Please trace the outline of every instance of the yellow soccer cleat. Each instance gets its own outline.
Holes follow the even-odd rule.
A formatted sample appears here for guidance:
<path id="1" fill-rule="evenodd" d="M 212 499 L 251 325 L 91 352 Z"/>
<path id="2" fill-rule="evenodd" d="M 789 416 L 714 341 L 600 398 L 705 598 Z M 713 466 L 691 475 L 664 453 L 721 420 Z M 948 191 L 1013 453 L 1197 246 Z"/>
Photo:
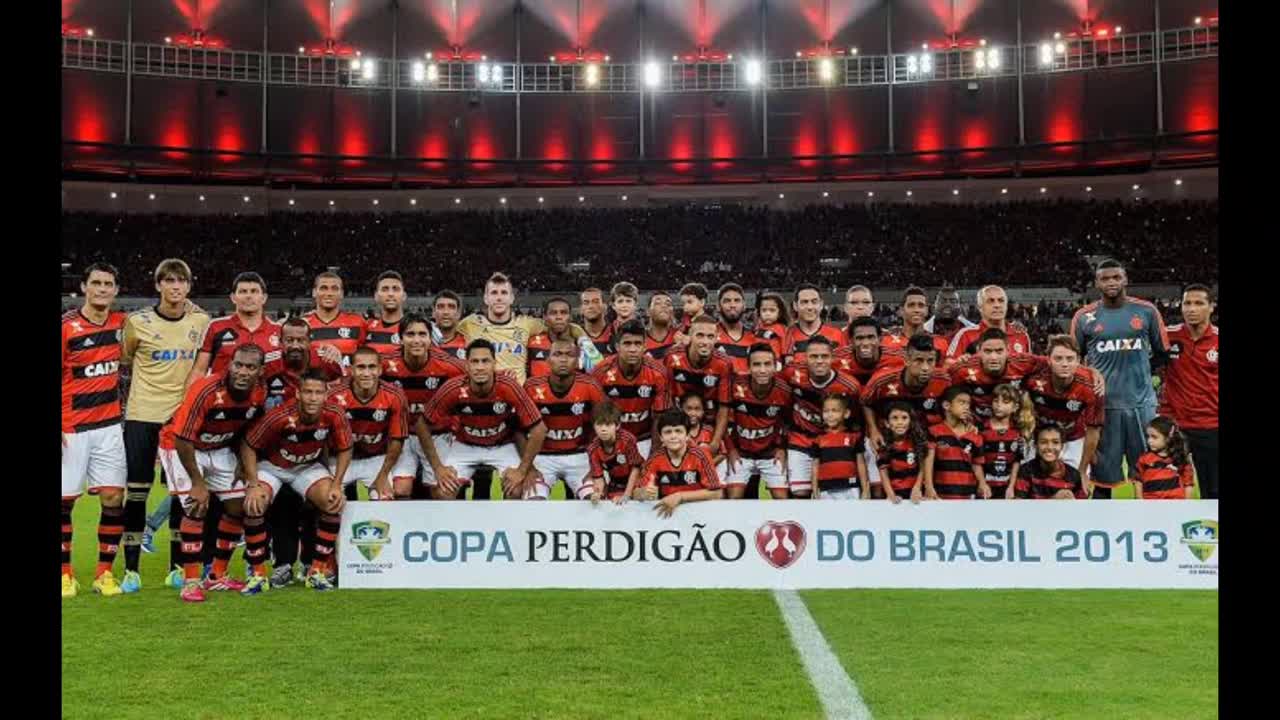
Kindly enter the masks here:
<path id="1" fill-rule="evenodd" d="M 105 596 L 111 596 L 123 594 L 124 592 L 110 571 L 101 574 L 92 584 L 93 591 L 98 594 Z"/>
<path id="2" fill-rule="evenodd" d="M 72 574 L 62 574 L 62 598 L 68 598 L 75 597 L 79 591 L 79 584 L 77 579 Z"/>

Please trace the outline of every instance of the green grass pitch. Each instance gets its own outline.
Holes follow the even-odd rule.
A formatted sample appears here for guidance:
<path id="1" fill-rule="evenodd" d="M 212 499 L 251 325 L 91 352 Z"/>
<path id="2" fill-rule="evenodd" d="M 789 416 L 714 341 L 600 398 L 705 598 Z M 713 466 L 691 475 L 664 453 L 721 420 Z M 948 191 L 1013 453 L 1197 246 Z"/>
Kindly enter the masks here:
<path id="1" fill-rule="evenodd" d="M 104 599 L 89 592 L 96 552 L 97 500 L 85 497 L 76 507 L 74 559 L 82 595 L 62 602 L 62 697 L 64 718 L 337 718 L 819 718 L 824 715 L 769 591 L 376 591 L 317 593 L 299 585 L 251 598 L 217 593 L 202 606 L 184 606 L 162 583 L 168 551 L 167 527 L 157 537 L 157 555 L 142 555 L 143 592 Z M 823 591 L 802 592 L 811 613 L 877 719 L 980 718 L 1188 718 L 1216 717 L 1218 694 L 1217 592 L 1175 591 Z M 152 506 L 164 497 L 157 485 Z M 233 572 L 242 573 L 238 550 Z"/>

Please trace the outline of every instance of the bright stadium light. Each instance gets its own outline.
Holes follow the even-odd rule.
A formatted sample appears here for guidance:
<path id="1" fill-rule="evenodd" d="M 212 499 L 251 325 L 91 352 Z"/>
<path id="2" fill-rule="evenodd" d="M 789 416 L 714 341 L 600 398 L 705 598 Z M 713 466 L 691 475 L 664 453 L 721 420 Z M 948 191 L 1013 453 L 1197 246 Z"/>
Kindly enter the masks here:
<path id="1" fill-rule="evenodd" d="M 246 203 L 250 203 L 250 196 L 246 195 L 241 199 Z"/>
<path id="2" fill-rule="evenodd" d="M 922 53 L 920 59 L 920 72 L 923 74 L 928 74 L 932 73 L 933 65 L 932 55 L 928 53 Z"/>
<path id="3" fill-rule="evenodd" d="M 1047 192 L 1047 188 L 1045 187 L 1041 187 L 1040 186 L 1039 191 L 1041 194 L 1045 194 Z"/>
<path id="4" fill-rule="evenodd" d="M 490 75 L 490 69 L 488 63 L 482 63 L 477 68 L 477 79 L 479 84 L 488 84 Z"/>
<path id="5" fill-rule="evenodd" d="M 977 71 L 982 71 L 986 69 L 986 53 L 980 50 L 974 53 L 974 66 Z"/>
<path id="6" fill-rule="evenodd" d="M 426 71 L 424 63 L 420 61 L 416 61 L 412 64 L 411 71 L 411 75 L 412 81 L 416 84 L 424 83 Z"/>
<path id="7" fill-rule="evenodd" d="M 661 84 L 661 71 L 659 65 L 654 61 L 650 61 L 644 64 L 644 81 L 647 88 L 655 89 Z"/>
<path id="8" fill-rule="evenodd" d="M 417 198 L 411 198 L 410 201 L 410 205 L 412 206 L 416 206 L 417 202 Z"/>
<path id="9" fill-rule="evenodd" d="M 1085 188 L 1085 192 L 1087 193 L 1091 193 L 1092 191 L 1092 187 L 1090 186 L 1086 186 Z"/>
<path id="10" fill-rule="evenodd" d="M 1001 190 L 1001 194 L 1008 194 L 1008 188 L 1002 188 Z M 958 191 L 954 191 L 957 193 L 958 193 Z"/>
<path id="11" fill-rule="evenodd" d="M 540 196 L 537 198 L 537 202 L 540 204 L 544 203 L 544 197 Z"/>
<path id="12" fill-rule="evenodd" d="M 578 202 L 580 202 L 580 203 L 585 201 L 585 197 L 583 196 L 578 196 Z"/>
<path id="13" fill-rule="evenodd" d="M 594 87 L 598 86 L 600 77 L 600 69 L 598 64 L 594 63 L 589 63 L 585 69 L 585 82 L 588 87 Z"/>
<path id="14" fill-rule="evenodd" d="M 88 28 L 85 32 L 88 37 L 94 37 L 94 31 L 92 28 Z"/>
<path id="15" fill-rule="evenodd" d="M 1202 17 L 1198 16 L 1197 16 L 1195 17 L 1194 18 L 1194 25 L 1198 26 L 1202 25 Z"/>
<path id="16" fill-rule="evenodd" d="M 762 77 L 762 69 L 760 61 L 756 59 L 748 59 L 745 64 L 745 79 L 747 84 L 751 86 L 757 86 L 761 83 Z"/>
<path id="17" fill-rule="evenodd" d="M 785 198 L 785 194 L 783 193 L 779 193 L 778 196 L 779 199 L 783 199 Z"/>
<path id="18" fill-rule="evenodd" d="M 907 190 L 906 192 L 906 196 L 909 197 L 910 197 L 913 195 L 913 191 L 911 190 Z"/>
<path id="19" fill-rule="evenodd" d="M 628 200 L 628 196 L 626 195 L 622 195 L 621 198 L 621 200 L 625 202 L 626 201 Z"/>
<path id="20" fill-rule="evenodd" d="M 439 75 L 438 67 L 436 63 L 432 63 L 426 67 L 426 78 L 429 83 L 433 83 L 437 82 Z"/>
<path id="21" fill-rule="evenodd" d="M 335 205 L 335 201 L 334 200 L 330 200 L 328 203 L 329 206 L 332 207 Z"/>
<path id="22" fill-rule="evenodd" d="M 1054 52 L 1058 55 L 1064 55 L 1066 51 L 1066 47 L 1065 43 L 1061 42 L 1057 42 L 1054 47 Z"/>
<path id="23" fill-rule="evenodd" d="M 491 70 L 490 77 L 492 84 L 497 85 L 501 84 L 503 72 L 501 66 L 496 63 L 492 65 Z"/>
<path id="24" fill-rule="evenodd" d="M 361 68 L 361 59 L 357 58 L 353 58 L 350 62 L 350 69 L 353 71 L 359 71 Z"/>
<path id="25" fill-rule="evenodd" d="M 363 80 L 368 81 L 374 80 L 376 72 L 376 64 L 371 60 L 362 62 L 362 76 Z"/>
<path id="26" fill-rule="evenodd" d="M 958 190 L 960 189 L 953 189 L 952 192 L 953 196 L 958 196 L 960 191 Z"/>
<path id="27" fill-rule="evenodd" d="M 295 200 L 291 198 L 288 201 L 288 205 L 290 206 L 294 206 L 295 204 Z"/>
<path id="28" fill-rule="evenodd" d="M 1140 185 L 1136 183 L 1132 185 L 1132 190 L 1136 191 L 1140 190 Z"/>
<path id="29" fill-rule="evenodd" d="M 831 58 L 822 58 L 819 63 L 819 78 L 825 83 L 830 83 L 834 77 L 834 64 Z"/>
<path id="30" fill-rule="evenodd" d="M 165 44 L 171 44 L 173 39 L 169 36 L 165 36 L 164 40 Z"/>
<path id="31" fill-rule="evenodd" d="M 1001 65 L 1001 59 L 999 49 L 994 47 L 987 50 L 987 67 L 991 70 L 998 70 Z"/>
<path id="32" fill-rule="evenodd" d="M 375 206 L 379 205 L 379 200 L 375 198 L 375 199 L 372 200 L 372 204 Z"/>
<path id="33" fill-rule="evenodd" d="M 150 200 L 154 200 L 156 199 L 156 195 L 153 193 L 149 193 L 148 197 Z"/>
<path id="34" fill-rule="evenodd" d="M 822 193 L 822 197 L 825 198 L 829 197 L 829 192 L 827 191 L 823 191 Z"/>
<path id="35" fill-rule="evenodd" d="M 919 63 L 916 55 L 908 55 L 906 63 L 906 67 L 908 75 L 913 75 L 917 73 L 919 69 Z"/>
<path id="36" fill-rule="evenodd" d="M 462 200 L 459 198 L 455 197 L 454 199 L 454 203 L 456 204 L 460 204 Z"/>
<path id="37" fill-rule="evenodd" d="M 504 204 L 503 205 L 507 204 L 507 198 L 505 197 L 500 197 L 500 204 Z"/>
<path id="38" fill-rule="evenodd" d="M 206 199 L 204 195 L 200 195 L 199 197 L 199 201 L 203 203 Z"/>
<path id="39" fill-rule="evenodd" d="M 1052 46 L 1046 42 L 1039 45 L 1038 58 L 1039 64 L 1043 67 L 1050 66 L 1053 61 L 1053 54 Z"/>
<path id="40" fill-rule="evenodd" d="M 1180 178 L 1176 178 L 1175 181 L 1175 186 L 1180 186 L 1183 184 L 1183 180 Z"/>
<path id="41" fill-rule="evenodd" d="M 850 52 L 850 54 L 855 56 L 858 55 L 858 48 L 856 47 L 851 47 Z"/>
<path id="42" fill-rule="evenodd" d="M 867 197 L 874 197 L 875 194 L 874 191 L 868 191 L 867 193 Z"/>

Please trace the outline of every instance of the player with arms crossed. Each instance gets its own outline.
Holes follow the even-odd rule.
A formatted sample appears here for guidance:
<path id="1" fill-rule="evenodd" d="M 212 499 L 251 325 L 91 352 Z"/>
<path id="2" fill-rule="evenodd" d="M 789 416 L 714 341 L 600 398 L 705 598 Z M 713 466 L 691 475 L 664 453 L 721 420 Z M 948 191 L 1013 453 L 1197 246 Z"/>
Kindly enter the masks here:
<path id="1" fill-rule="evenodd" d="M 483 478 L 480 485 L 488 482 L 490 468 L 499 471 L 504 495 L 509 499 L 521 499 L 531 485 L 533 460 L 541 450 L 547 431 L 539 410 L 522 387 L 512 376 L 497 371 L 493 345 L 486 340 L 476 339 L 467 346 L 467 375 L 454 378 L 445 383 L 424 408 L 423 415 L 428 425 L 443 426 L 452 424 L 454 439 L 445 458 L 441 456 L 433 442 L 420 443 L 432 468 L 436 499 L 453 499 L 459 488 L 468 482 L 476 484 L 478 475 Z"/>
<path id="2" fill-rule="evenodd" d="M 1147 451 L 1145 427 L 1155 417 L 1156 397 L 1152 382 L 1152 371 L 1165 363 L 1169 344 L 1164 322 L 1157 308 L 1149 301 L 1126 297 L 1127 276 L 1121 262 L 1109 259 L 1099 262 L 1095 271 L 1095 285 L 1102 295 L 1101 299 L 1078 310 L 1073 317 L 1069 331 L 1084 352 L 1086 365 L 1101 372 L 1106 381 L 1105 420 L 1091 475 L 1093 499 L 1111 499 L 1113 488 L 1125 482 L 1124 464 L 1135 469 L 1140 456 Z"/>
<path id="3" fill-rule="evenodd" d="M 655 510 L 660 517 L 670 517 L 678 505 L 687 502 L 720 499 L 723 494 L 722 486 L 705 448 L 693 446 L 688 437 L 687 418 L 681 409 L 671 409 L 659 414 L 657 429 L 663 448 L 648 459 L 642 472 L 641 485 L 636 491 L 639 498 L 649 500 L 658 499 Z"/>
<path id="4" fill-rule="evenodd" d="M 792 389 L 778 376 L 776 356 L 770 343 L 757 342 L 749 349 L 749 375 L 733 380 L 730 395 L 731 429 L 728 433 L 725 484 L 726 495 L 731 499 L 758 498 L 758 492 L 750 495 L 749 478 L 758 475 L 764 482 L 772 497 L 784 500 L 788 495 L 786 437 L 788 419 L 792 412 Z"/>
<path id="5" fill-rule="evenodd" d="M 70 564 L 73 535 L 72 513 L 76 500 L 86 491 L 98 495 L 101 505 L 98 532 L 99 557 L 92 588 L 96 593 L 111 597 L 123 593 L 111 571 L 123 532 L 126 477 L 126 461 L 122 427 L 118 372 L 125 313 L 110 309 L 118 292 L 116 268 L 104 263 L 94 263 L 86 268 L 80 288 L 85 300 L 80 308 L 63 315 L 61 328 L 62 422 L 61 474 L 62 478 L 61 525 L 62 598 L 75 597 L 80 587 Z"/>
<path id="6" fill-rule="evenodd" d="M 314 555 L 306 580 L 307 586 L 317 590 L 332 590 L 334 586 L 327 573 L 340 527 L 341 513 L 345 503 L 343 482 L 352 458 L 352 438 L 350 425 L 342 408 L 326 402 L 329 390 L 327 378 L 315 368 L 303 376 L 296 398 L 267 413 L 248 433 L 240 448 L 240 460 L 245 477 L 253 478 L 244 499 L 246 547 L 245 559 L 252 573 L 241 592 L 246 595 L 256 595 L 270 589 L 265 569 L 270 535 L 265 519 L 266 512 L 283 484 L 287 484 L 319 510 Z M 336 469 L 330 470 L 325 463 L 326 451 Z"/>
<path id="7" fill-rule="evenodd" d="M 586 449 L 592 438 L 592 419 L 595 406 L 605 401 L 603 389 L 593 377 L 578 371 L 578 344 L 566 336 L 551 341 L 549 360 L 550 374 L 544 377 L 531 377 L 523 387 L 539 410 L 547 429 L 546 438 L 534 462 L 534 480 L 525 499 L 548 499 L 556 481 L 564 481 L 567 498 L 588 498 L 594 488 L 585 482 L 591 469 Z"/>
<path id="8" fill-rule="evenodd" d="M 636 437 L 640 454 L 647 458 L 651 453 L 655 422 L 658 413 L 669 408 L 671 404 L 668 375 L 664 365 L 645 355 L 645 328 L 638 320 L 621 325 L 618 330 L 617 355 L 608 358 L 592 371 L 592 375 L 601 385 L 606 397 L 620 409 L 622 428 Z"/>
<path id="9" fill-rule="evenodd" d="M 244 584 L 227 575 L 229 562 L 243 530 L 245 483 L 237 474 L 237 448 L 248 425 L 265 412 L 266 391 L 260 383 L 264 354 L 257 345 L 246 343 L 235 349 L 230 366 L 222 373 L 198 379 L 191 387 L 173 419 L 162 430 L 160 445 L 161 462 L 170 481 L 170 493 L 180 504 L 181 562 L 184 583 L 179 596 L 185 602 L 204 602 L 206 591 L 243 591 Z M 223 513 L 218 520 L 213 565 L 208 577 L 201 582 L 201 562 L 206 522 L 211 496 L 217 496 L 223 506 Z"/>

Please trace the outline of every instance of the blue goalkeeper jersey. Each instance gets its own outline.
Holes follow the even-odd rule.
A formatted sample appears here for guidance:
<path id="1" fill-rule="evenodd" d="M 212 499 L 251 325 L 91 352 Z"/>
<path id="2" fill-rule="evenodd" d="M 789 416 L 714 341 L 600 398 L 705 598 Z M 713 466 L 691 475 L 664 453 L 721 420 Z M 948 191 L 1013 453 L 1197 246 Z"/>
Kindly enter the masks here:
<path id="1" fill-rule="evenodd" d="M 1146 300 L 1129 297 L 1120 308 L 1107 308 L 1100 301 L 1091 303 L 1077 311 L 1072 319 L 1070 333 L 1080 345 L 1086 364 L 1099 370 L 1103 375 L 1106 383 L 1105 406 L 1107 410 L 1156 408 L 1156 395 L 1152 385 L 1152 359 L 1162 363 L 1167 353 L 1168 343 L 1165 326 L 1157 308 Z"/>

